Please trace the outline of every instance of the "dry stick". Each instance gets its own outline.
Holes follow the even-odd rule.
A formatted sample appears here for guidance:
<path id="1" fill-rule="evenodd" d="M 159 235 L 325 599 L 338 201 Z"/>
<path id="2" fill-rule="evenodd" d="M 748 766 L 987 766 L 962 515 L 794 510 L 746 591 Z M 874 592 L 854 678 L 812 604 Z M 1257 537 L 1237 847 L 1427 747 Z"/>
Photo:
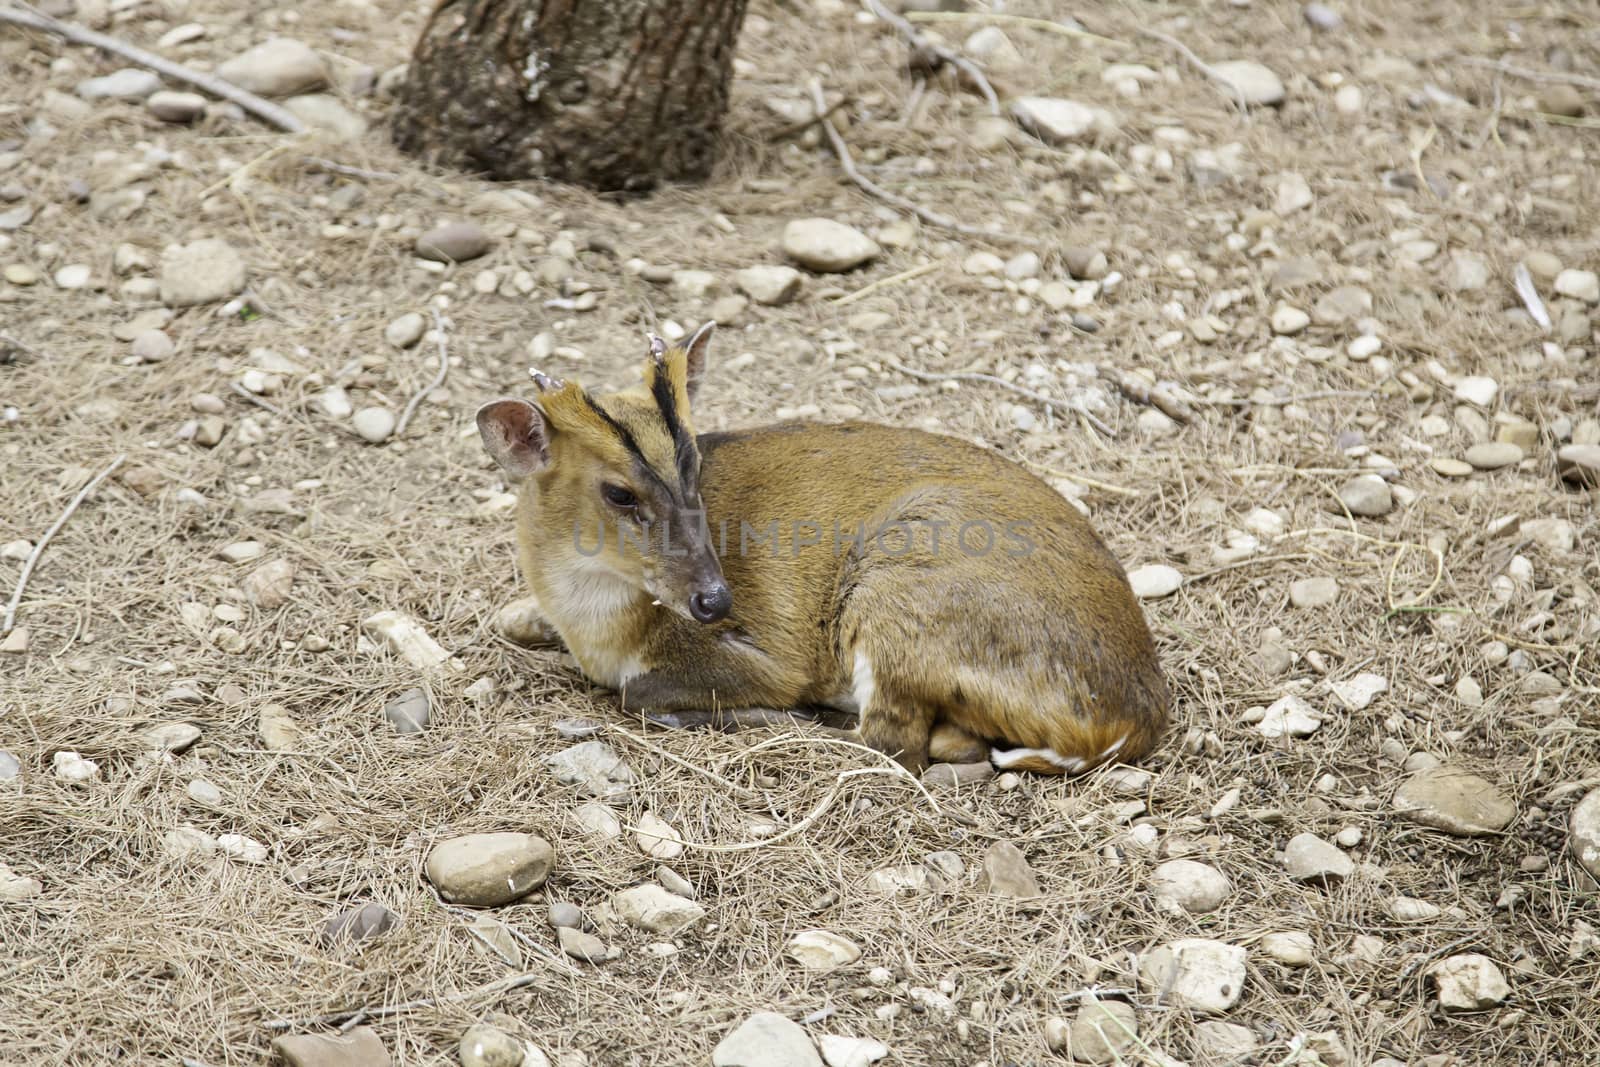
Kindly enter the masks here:
<path id="1" fill-rule="evenodd" d="M 965 235 L 994 241 L 1020 244 L 1029 247 L 1038 247 L 1041 243 L 1032 238 L 1002 231 L 993 232 L 965 224 L 921 206 L 878 185 L 860 173 L 843 138 L 829 120 L 824 119 L 820 123 L 845 174 L 865 192 L 912 214 L 931 225 Z M 827 109 L 820 82 L 813 79 L 809 86 L 814 105 L 819 113 Z"/>
<path id="2" fill-rule="evenodd" d="M 1182 42 L 1176 38 L 1162 32 L 1148 29 L 1141 29 L 1139 34 L 1162 42 L 1177 50 L 1204 75 L 1229 92 L 1233 98 L 1246 122 L 1249 122 L 1248 105 L 1241 87 L 1236 83 L 1220 74 L 1216 69 L 1203 61 Z"/>
<path id="3" fill-rule="evenodd" d="M 1062 470 L 1038 463 L 1023 456 L 1021 461 L 1039 472 L 1073 481 L 1090 488 L 1130 497 L 1140 495 L 1138 490 L 1133 489 L 1098 480 L 1084 475 Z"/>
<path id="4" fill-rule="evenodd" d="M 403 435 L 418 406 L 426 396 L 443 383 L 449 368 L 447 341 L 441 318 L 436 307 L 432 312 L 439 353 L 440 367 L 438 373 L 429 385 L 415 394 L 406 405 L 397 423 L 392 436 L 398 438 Z"/>
<path id="5" fill-rule="evenodd" d="M 979 67 L 970 60 L 950 49 L 930 42 L 905 18 L 888 10 L 877 0 L 867 0 L 868 6 L 874 15 L 889 24 L 906 39 L 913 51 L 933 56 L 941 62 L 949 64 L 968 77 L 984 96 L 992 114 L 1001 115 L 999 99 L 992 85 Z"/>
<path id="6" fill-rule="evenodd" d="M 766 139 L 769 143 L 780 141 L 799 134 L 823 121 L 842 108 L 852 103 L 854 99 L 846 94 L 820 114 L 814 114 L 805 120 L 788 125 L 769 135 Z"/>
<path id="7" fill-rule="evenodd" d="M 855 302 L 872 293 L 899 283 L 934 272 L 944 265 L 940 261 L 934 261 L 879 279 L 854 291 L 836 298 L 833 302 L 834 306 L 844 306 Z"/>
<path id="8" fill-rule="evenodd" d="M 14 627 L 16 614 L 31 574 L 46 547 L 92 491 L 124 462 L 126 454 L 120 454 L 77 493 L 60 516 L 35 545 L 24 563 L 14 591 L 8 603 L 3 622 L 0 626 L 0 636 L 9 633 Z"/>
<path id="9" fill-rule="evenodd" d="M 912 369 L 892 359 L 885 358 L 884 362 L 898 371 L 911 377 L 927 381 L 970 381 L 996 385 L 1033 400 L 1049 409 L 1058 409 L 1075 412 L 1083 416 L 1096 430 L 1109 437 L 1115 436 L 1114 431 L 1105 423 L 1081 405 L 1056 399 L 1015 384 L 993 375 L 971 372 L 929 372 Z"/>
<path id="10" fill-rule="evenodd" d="M 739 785 L 691 762 L 615 724 L 608 724 L 608 729 L 628 739 L 638 745 L 685 769 L 702 776 L 726 789 L 746 798 L 756 799 L 760 796 L 754 791 Z"/>
<path id="11" fill-rule="evenodd" d="M 1018 15 L 976 11 L 915 11 L 906 13 L 906 19 L 915 22 L 928 22 L 974 20 L 990 23 L 1008 24 L 1037 29 L 1065 36 L 1123 48 L 1129 47 L 1125 42 L 1049 20 Z"/>
<path id="12" fill-rule="evenodd" d="M 305 156 L 303 160 L 315 167 L 336 174 L 369 180 L 398 181 L 402 176 L 396 173 L 366 169 L 315 156 Z"/>
<path id="13" fill-rule="evenodd" d="M 548 971 L 526 972 L 494 981 L 460 992 L 437 998 L 425 998 L 400 1003 L 361 1008 L 304 1018 L 270 1020 L 261 1024 L 263 1028 L 273 1032 L 314 1025 L 338 1025 L 355 1016 L 377 1019 L 421 1008 L 432 1008 L 465 1000 L 481 994 L 490 993 L 501 995 L 532 984 L 550 975 Z"/>
<path id="14" fill-rule="evenodd" d="M 1600 78 L 1595 78 L 1562 72 L 1540 71 L 1508 64 L 1504 61 L 1494 61 L 1479 57 L 1461 56 L 1460 61 L 1471 66 L 1488 68 L 1503 74 L 1528 80 L 1567 84 L 1592 89 L 1600 90 Z"/>
<path id="15" fill-rule="evenodd" d="M 0 8 L 0 23 L 8 23 L 52 33 L 70 42 L 87 45 L 118 56 L 173 79 L 193 86 L 235 104 L 281 130 L 294 134 L 304 133 L 307 127 L 300 119 L 285 109 L 213 75 L 195 71 L 131 44 L 76 24 L 57 20 L 24 4 L 17 4 L 10 8 Z"/>

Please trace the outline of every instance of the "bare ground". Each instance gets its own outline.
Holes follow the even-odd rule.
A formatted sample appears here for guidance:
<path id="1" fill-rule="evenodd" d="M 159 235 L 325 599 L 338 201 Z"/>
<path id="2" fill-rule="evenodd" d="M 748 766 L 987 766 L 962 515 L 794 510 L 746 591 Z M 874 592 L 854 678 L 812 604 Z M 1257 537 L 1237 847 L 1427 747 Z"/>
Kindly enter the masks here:
<path id="1" fill-rule="evenodd" d="M 175 129 L 117 103 L 65 118 L 47 96 L 120 64 L 34 35 L 6 32 L 0 134 L 35 216 L 0 252 L 45 276 L 37 286 L 0 285 L 0 407 L 0 541 L 38 538 L 83 483 L 119 453 L 129 457 L 49 547 L 21 605 L 30 650 L 0 657 L 0 746 L 22 761 L 20 785 L 0 794 L 0 862 L 43 885 L 35 898 L 0 905 L 0 1062 L 264 1062 L 276 1020 L 433 999 L 372 1021 L 399 1063 L 452 1062 L 462 1028 L 490 1013 L 556 1057 L 581 1052 L 591 1064 L 701 1063 L 734 1023 L 755 1010 L 826 1016 L 809 1030 L 881 1037 L 899 1064 L 999 1064 L 1048 1061 L 1044 1024 L 1090 987 L 1133 991 L 1132 956 L 1173 937 L 1210 937 L 1251 947 L 1272 930 L 1309 931 L 1315 961 L 1292 969 L 1256 953 L 1232 1020 L 1255 1031 L 1261 1063 L 1290 1063 L 1296 1035 L 1335 1030 L 1355 1063 L 1585 1064 L 1600 1050 L 1600 958 L 1568 955 L 1578 921 L 1596 922 L 1594 887 L 1565 848 L 1567 811 L 1598 772 L 1596 500 L 1556 478 L 1553 436 L 1598 415 L 1593 333 L 1555 349 L 1514 307 L 1512 267 L 1531 250 L 1597 267 L 1594 124 L 1538 116 L 1540 84 L 1467 63 L 1475 55 L 1545 71 L 1598 69 L 1600 27 L 1590 10 L 1467 3 L 1347 4 L 1343 31 L 1314 34 L 1293 4 L 1113 5 L 1071 12 L 1122 48 L 1007 24 L 1026 62 L 1002 79 L 1012 91 L 1079 98 L 1116 114 L 1100 150 L 970 146 L 983 103 L 937 82 L 909 123 L 902 43 L 842 5 L 757 5 L 744 36 L 725 160 L 712 184 L 620 204 L 535 185 L 541 208 L 484 204 L 484 183 L 420 169 L 386 146 L 381 98 L 354 100 L 375 127 L 360 143 L 301 146 L 244 121 Z M 420 871 L 430 844 L 463 831 L 530 830 L 554 842 L 559 858 L 546 890 L 495 914 L 549 952 L 548 901 L 597 906 L 656 869 L 628 843 L 595 842 L 571 821 L 576 799 L 543 768 L 561 717 L 619 718 L 560 653 L 521 650 L 495 634 L 493 612 L 517 594 L 508 517 L 484 504 L 503 489 L 470 430 L 477 403 L 526 388 L 527 341 L 545 329 L 587 355 L 544 367 L 597 384 L 624 382 L 653 315 L 693 324 L 709 307 L 630 274 L 626 260 L 716 272 L 725 295 L 735 268 L 777 260 L 776 236 L 788 218 L 824 214 L 871 230 L 896 217 L 849 186 L 814 140 L 773 142 L 772 95 L 797 99 L 811 74 L 850 96 L 848 139 L 874 177 L 929 206 L 1038 238 L 1047 279 L 1064 277 L 1060 248 L 1096 245 L 1126 280 L 1086 308 L 1099 332 L 961 271 L 969 250 L 930 228 L 851 276 L 813 278 L 798 304 L 749 310 L 718 338 L 719 358 L 756 357 L 707 387 L 701 428 L 756 424 L 797 409 L 943 428 L 1039 466 L 1102 482 L 1081 491 L 1098 527 L 1127 567 L 1167 562 L 1188 581 L 1148 610 L 1179 700 L 1139 814 L 1104 774 L 942 794 L 976 825 L 953 818 L 894 776 L 856 778 L 804 835 L 746 852 L 691 851 L 675 864 L 710 910 L 709 924 L 660 956 L 640 933 L 608 932 L 622 957 L 601 965 L 553 963 L 524 948 L 531 984 L 506 994 L 479 989 L 515 972 L 438 905 Z M 861 756 L 808 741 L 752 752 L 758 736 L 608 732 L 643 780 L 624 819 L 655 809 L 704 845 L 748 842 L 751 819 L 799 820 Z M 211 28 L 175 55 L 215 63 L 276 32 L 305 38 L 346 72 L 402 62 L 422 10 L 385 2 L 293 11 L 201 1 L 129 8 L 113 31 L 147 47 L 181 21 Z M 216 235 L 245 251 L 260 317 L 180 311 L 170 360 L 139 364 L 111 331 L 143 309 L 121 296 L 112 249 Z M 1167 434 L 1114 392 L 1100 413 L 1113 435 L 1061 418 L 1019 431 L 1011 394 L 984 384 L 879 394 L 911 383 L 884 359 L 935 372 L 1053 370 L 1036 388 L 1069 396 L 1074 362 L 1145 372 L 1187 390 L 1197 417 Z M 1455 839 L 1393 818 L 1388 801 L 1409 752 L 1477 770 L 1514 797 L 1519 816 L 1503 834 Z M 453 368 L 402 439 L 371 447 L 328 419 L 312 399 L 330 382 L 394 411 L 433 377 L 434 348 L 390 349 L 383 325 L 442 296 Z M 1047 895 L 1025 904 L 962 888 L 885 899 L 866 887 L 867 872 L 953 849 L 972 871 L 995 839 L 1022 847 Z M 1485 432 L 1452 395 L 1459 375 L 1494 377 L 1497 412 L 1535 422 L 1541 441 L 1520 466 L 1448 480 L 1429 468 Z M 1379 359 L 1351 361 L 1348 323 L 1273 343 L 1266 321 L 1280 297 L 1303 307 L 1345 282 L 1370 289 L 1385 343 Z M 1243 120 L 1228 98 L 1141 26 L 1173 32 L 1205 59 L 1258 58 L 1286 77 L 1288 103 Z M 476 274 L 531 269 L 565 233 L 599 307 L 581 315 L 544 307 L 557 293 L 477 294 Z M 1425 969 L 1466 950 L 1495 958 L 1513 990 L 1504 1006 L 1468 1015 L 1441 1014 Z M 360 620 L 387 608 L 415 615 L 466 669 L 429 680 L 360 640 Z M 1151 899 L 1148 872 L 1176 854 L 1212 862 L 1236 890 L 1217 913 L 1175 916 Z M 1276 855 L 1291 835 L 1360 829 L 1356 876 L 1330 889 L 1291 883 Z M 490 256 L 439 275 L 417 267 L 411 240 L 438 220 L 471 216 L 499 235 Z M 1192 1017 L 1142 989 L 1135 1063 L 1206 1060 Z M 249 604 L 219 548 L 245 539 L 298 568 L 291 601 L 269 612 Z M 265 842 L 265 864 L 170 859 L 161 836 L 184 823 Z M 1408 498 L 1382 519 L 1340 515 L 1335 492 L 1377 452 Z M 841 932 L 866 950 L 857 965 L 815 976 L 783 958 L 787 937 L 811 926 Z M 1264 742 L 1245 714 L 1297 690 L 1327 716 L 1312 738 Z M 397 931 L 356 947 L 318 944 L 327 917 L 369 899 L 403 916 Z M 263 346 L 303 364 L 260 408 L 230 388 Z M 381 719 L 386 699 L 423 683 L 436 703 L 427 732 L 400 738 Z M 197 392 L 224 397 L 228 435 L 210 450 L 179 439 Z M 101 217 L 70 194 L 73 181 L 149 194 L 129 218 Z M 1251 508 L 1273 508 L 1289 535 L 1218 560 Z M 303 733 L 292 752 L 264 751 L 256 718 L 271 703 L 287 706 Z M 203 728 L 188 754 L 152 760 L 140 734 L 172 720 Z M 1362 711 L 1344 711 L 1321 683 L 1380 673 L 1390 687 Z M 1567 520 L 1572 550 L 1490 526 L 1504 515 Z M 1099 77 L 1108 62 L 1144 62 L 1164 75 L 1129 99 Z M 1238 142 L 1238 161 L 1216 185 L 1193 180 L 1190 154 Z M 1280 171 L 1306 177 L 1315 203 L 1268 220 Z M 1489 284 L 1459 293 L 1446 283 L 1453 250 L 1484 257 Z M 1289 582 L 1336 576 L 1339 598 L 1322 609 L 1290 606 Z M 1213 308 L 1226 327 L 1213 343 L 1157 341 Z M 51 773 L 61 749 L 98 761 L 99 780 L 74 786 Z M 1319 278 L 1282 294 L 1270 287 L 1279 262 L 1312 257 Z M 841 307 L 829 298 L 932 261 L 942 266 Z M 1383 904 L 1417 896 L 1446 910 L 1433 922 L 1396 922 Z M 69 262 L 90 265 L 97 288 L 57 291 L 49 275 Z M 949 991 L 956 1015 L 913 1008 L 910 986 Z M 1272 626 L 1295 665 L 1274 676 L 1259 657 Z M 1365 94 L 1358 114 L 1334 108 L 1335 74 Z M 328 175 L 311 155 L 382 173 L 365 179 Z M 215 808 L 185 794 L 196 777 L 222 790 Z M 1424 238 L 1441 253 L 1415 265 L 1399 249 Z M 755 791 L 747 802 L 679 760 Z M 1394 185 L 1421 170 L 1447 195 Z M 1156 827 L 1154 847 L 1134 844 L 1128 819 Z M 340 210 L 328 198 L 353 182 L 365 198 Z M 1542 694 L 1523 683 L 1535 667 L 1560 683 Z M 0 560 L 0 592 L 9 593 L 21 564 Z M 1463 677 L 1482 686 L 1481 707 L 1458 698 Z M 477 703 L 462 690 L 485 677 L 495 692 Z"/>

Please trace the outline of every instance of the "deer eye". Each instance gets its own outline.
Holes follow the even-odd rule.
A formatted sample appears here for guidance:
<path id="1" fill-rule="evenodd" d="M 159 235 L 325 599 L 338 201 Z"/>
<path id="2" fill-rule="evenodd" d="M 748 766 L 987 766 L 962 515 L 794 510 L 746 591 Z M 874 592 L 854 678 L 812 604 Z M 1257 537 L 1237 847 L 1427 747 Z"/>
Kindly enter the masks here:
<path id="1" fill-rule="evenodd" d="M 602 495 L 608 504 L 621 509 L 631 509 L 637 507 L 639 503 L 637 496 L 630 490 L 625 487 L 609 483 L 604 483 L 601 488 Z"/>

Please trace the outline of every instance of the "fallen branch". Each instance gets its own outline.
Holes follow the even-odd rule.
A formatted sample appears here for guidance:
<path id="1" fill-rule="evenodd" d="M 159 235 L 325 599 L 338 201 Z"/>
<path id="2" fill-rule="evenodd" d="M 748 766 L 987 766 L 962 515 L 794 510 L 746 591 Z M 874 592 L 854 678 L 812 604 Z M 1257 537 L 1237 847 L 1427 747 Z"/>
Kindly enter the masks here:
<path id="1" fill-rule="evenodd" d="M 0 9 L 0 22 L 27 27 L 56 35 L 70 42 L 86 45 L 121 57 L 131 62 L 235 104 L 273 126 L 292 134 L 304 133 L 307 127 L 300 119 L 282 107 L 213 75 L 196 71 L 126 42 L 73 23 L 63 22 L 23 4 Z"/>
<path id="2" fill-rule="evenodd" d="M 914 215 L 931 225 L 968 236 L 1031 247 L 1040 247 L 1040 242 L 1024 235 L 989 231 L 965 224 L 921 206 L 878 185 L 860 173 L 855 164 L 846 142 L 829 120 L 823 119 L 820 124 L 846 176 L 865 192 Z M 821 85 L 815 78 L 811 83 L 810 90 L 818 114 L 827 109 Z"/>
<path id="3" fill-rule="evenodd" d="M 1241 87 L 1231 80 L 1223 76 L 1213 67 L 1203 61 L 1180 40 L 1162 32 L 1149 29 L 1141 29 L 1139 34 L 1162 42 L 1175 49 L 1198 70 L 1215 83 L 1227 90 L 1234 100 L 1246 122 L 1249 122 L 1248 105 Z"/>
<path id="4" fill-rule="evenodd" d="M 833 302 L 834 306 L 844 306 L 855 302 L 874 292 L 934 272 L 943 265 L 939 260 L 917 266 L 877 280 L 849 293 L 836 298 Z"/>
<path id="5" fill-rule="evenodd" d="M 822 122 L 841 109 L 853 102 L 853 98 L 847 95 L 842 97 L 820 114 L 814 114 L 804 120 L 790 124 L 769 135 L 766 139 L 769 143 L 784 140 L 802 133 L 808 129 Z"/>
<path id="6" fill-rule="evenodd" d="M 442 384 L 448 372 L 449 364 L 446 335 L 438 310 L 434 308 L 432 314 L 439 352 L 439 371 L 429 385 L 419 391 L 410 399 L 397 422 L 392 436 L 398 438 L 403 435 L 417 408 L 425 397 Z"/>
<path id="7" fill-rule="evenodd" d="M 969 381 L 995 385 L 1021 395 L 1042 405 L 1048 410 L 1058 409 L 1078 413 L 1097 430 L 1108 437 L 1115 436 L 1114 431 L 1102 420 L 1086 409 L 1084 405 L 1056 399 L 1015 384 L 997 376 L 973 372 L 931 372 L 915 370 L 892 359 L 885 359 L 884 362 L 898 371 L 911 377 L 926 381 Z"/>
<path id="8" fill-rule="evenodd" d="M 16 614 L 27 584 L 35 567 L 45 548 L 94 489 L 119 467 L 125 461 L 125 454 L 119 454 L 105 469 L 98 474 L 77 493 L 60 516 L 35 545 L 24 563 L 15 588 L 7 606 L 3 622 L 0 626 L 0 635 L 8 634 L 14 627 Z"/>
<path id="9" fill-rule="evenodd" d="M 905 18 L 890 11 L 878 0 L 867 0 L 867 5 L 875 16 L 890 25 L 906 39 L 914 54 L 932 59 L 931 66 L 936 67 L 941 64 L 948 64 L 967 77 L 985 98 L 992 114 L 1001 115 L 1001 109 L 998 97 L 991 83 L 981 69 L 975 63 L 951 49 L 931 42 Z"/>

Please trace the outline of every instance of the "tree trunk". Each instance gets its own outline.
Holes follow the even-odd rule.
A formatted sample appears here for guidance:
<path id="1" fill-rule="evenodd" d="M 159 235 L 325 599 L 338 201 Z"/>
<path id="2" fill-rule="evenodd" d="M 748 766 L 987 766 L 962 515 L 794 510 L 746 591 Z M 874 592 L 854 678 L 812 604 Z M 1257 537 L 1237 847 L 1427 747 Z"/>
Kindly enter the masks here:
<path id="1" fill-rule="evenodd" d="M 434 163 L 499 179 L 550 178 L 608 191 L 644 191 L 663 181 L 699 180 L 708 176 L 715 158 L 715 144 L 728 101 L 734 46 L 748 0 L 442 0 L 421 33 L 398 102 L 393 133 L 400 149 Z"/>

